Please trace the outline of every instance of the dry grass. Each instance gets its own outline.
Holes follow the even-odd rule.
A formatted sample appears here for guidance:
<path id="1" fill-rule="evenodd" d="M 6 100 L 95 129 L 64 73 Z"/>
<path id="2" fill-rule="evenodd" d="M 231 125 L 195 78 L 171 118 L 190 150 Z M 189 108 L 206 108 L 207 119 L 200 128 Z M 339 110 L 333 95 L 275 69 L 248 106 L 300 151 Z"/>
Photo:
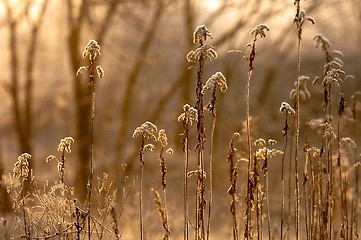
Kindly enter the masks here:
<path id="1" fill-rule="evenodd" d="M 72 137 L 63 138 L 58 146 L 59 158 L 51 154 L 46 161 L 56 160 L 59 180 L 41 186 L 33 175 L 27 162 L 31 155 L 24 152 L 15 164 L 13 174 L 3 178 L 13 202 L 14 228 L 9 225 L 7 218 L 2 219 L 1 238 L 26 239 L 180 239 L 219 239 L 222 233 L 232 239 L 273 239 L 359 239 L 360 198 L 359 189 L 360 157 L 355 136 L 344 136 L 341 120 L 350 128 L 356 130 L 360 125 L 357 115 L 358 93 L 347 97 L 343 91 L 343 83 L 353 78 L 343 70 L 342 53 L 332 50 L 329 40 L 321 34 L 315 35 L 316 46 L 321 48 L 325 57 L 324 75 L 314 80 L 313 85 L 320 84 L 323 90 L 323 116 L 319 118 L 309 118 L 303 115 L 302 109 L 308 106 L 302 102 L 312 97 L 307 87 L 309 77 L 301 75 L 301 41 L 309 41 L 301 37 L 305 21 L 316 23 L 300 6 L 300 0 L 295 0 L 296 12 L 294 19 L 297 30 L 297 75 L 295 79 L 294 89 L 290 89 L 290 98 L 293 103 L 293 108 L 283 99 L 279 99 L 281 106 L 279 110 L 284 116 L 284 127 L 276 135 L 283 131 L 284 145 L 282 151 L 277 149 L 276 141 L 255 137 L 257 126 L 252 120 L 256 115 L 256 109 L 251 109 L 251 80 L 257 69 L 255 60 L 263 56 L 256 52 L 257 37 L 266 37 L 265 31 L 270 29 L 266 24 L 257 25 L 250 33 L 253 37 L 252 42 L 246 45 L 251 51 L 245 58 L 249 65 L 245 99 L 246 111 L 245 126 L 242 131 L 231 136 L 228 153 L 224 158 L 228 164 L 228 179 L 224 176 L 224 181 L 229 181 L 230 185 L 227 192 L 230 197 L 229 204 L 216 201 L 221 198 L 214 198 L 214 179 L 213 172 L 214 151 L 218 151 L 215 132 L 217 116 L 216 111 L 217 95 L 216 86 L 225 94 L 228 88 L 226 78 L 220 71 L 214 74 L 204 84 L 206 62 L 216 59 L 217 55 L 214 47 L 205 43 L 213 36 L 205 25 L 197 26 L 192 38 L 197 47 L 185 56 L 192 67 L 196 68 L 195 90 L 196 102 L 193 107 L 186 103 L 177 121 L 182 124 L 183 168 L 182 174 L 175 175 L 182 181 L 183 190 L 168 187 L 177 179 L 168 179 L 168 153 L 173 154 L 173 149 L 167 149 L 168 140 L 164 130 L 147 121 L 135 129 L 133 136 L 139 143 L 138 159 L 140 163 L 140 173 L 128 176 L 122 189 L 116 189 L 106 173 L 100 176 L 94 174 L 95 77 L 103 78 L 105 71 L 95 63 L 100 54 L 100 46 L 92 39 L 85 48 L 83 57 L 89 59 L 89 65 L 79 68 L 77 75 L 89 70 L 89 85 L 92 95 L 91 130 L 90 163 L 86 202 L 78 202 L 75 189 L 65 179 L 67 157 L 71 157 L 71 144 L 77 144 Z M 159 159 L 160 174 L 159 181 L 150 183 L 143 176 L 151 159 Z M 228 205 L 230 213 L 226 213 L 229 226 L 216 227 L 211 224 L 215 219 L 218 206 Z M 278 198 L 279 212 L 272 211 L 271 198 Z M 25 180 L 30 180 L 34 189 L 30 192 L 23 191 Z M 277 159 L 281 160 L 281 171 L 274 172 L 272 166 Z M 277 176 L 277 184 L 270 184 L 270 176 Z M 301 136 L 306 136 L 304 148 L 299 145 Z M 156 211 L 161 220 L 153 221 Z M 307 135 L 315 132 L 312 142 Z M 128 210 L 132 212 L 132 216 L 123 216 Z M 248 176 L 241 183 L 241 174 Z M 171 158 L 181 158 L 181 152 Z M 204 104 L 205 98 L 210 99 L 209 104 Z M 302 185 L 299 176 L 301 172 L 303 176 Z M 132 232 L 131 236 L 122 233 Z M 334 105 L 338 98 L 338 107 Z M 161 186 L 161 193 L 156 189 Z M 179 198 L 181 191 L 184 198 Z M 151 233 L 150 228 L 157 229 Z M 290 168 L 287 174 L 286 165 Z M 139 211 L 131 211 L 138 207 Z M 138 191 L 134 186 L 139 185 Z M 306 134 L 299 134 L 304 130 Z"/>

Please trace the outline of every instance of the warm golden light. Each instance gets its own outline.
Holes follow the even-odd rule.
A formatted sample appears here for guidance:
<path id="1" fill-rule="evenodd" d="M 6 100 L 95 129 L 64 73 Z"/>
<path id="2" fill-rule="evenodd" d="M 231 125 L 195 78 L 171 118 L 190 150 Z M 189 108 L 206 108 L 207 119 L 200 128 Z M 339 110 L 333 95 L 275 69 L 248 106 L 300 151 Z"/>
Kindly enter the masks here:
<path id="1" fill-rule="evenodd" d="M 203 5 L 210 10 L 213 11 L 220 7 L 221 3 L 221 0 L 203 0 Z"/>

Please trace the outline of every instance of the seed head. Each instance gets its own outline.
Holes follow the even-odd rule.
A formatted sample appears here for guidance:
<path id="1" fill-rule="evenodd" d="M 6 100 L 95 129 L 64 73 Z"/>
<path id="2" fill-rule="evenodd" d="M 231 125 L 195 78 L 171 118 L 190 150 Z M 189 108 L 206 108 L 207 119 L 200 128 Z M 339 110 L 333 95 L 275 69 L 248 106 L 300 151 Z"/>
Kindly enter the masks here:
<path id="1" fill-rule="evenodd" d="M 310 78 L 307 76 L 302 75 L 302 76 L 299 77 L 299 89 L 300 99 L 304 101 L 304 100 L 311 97 L 311 95 L 307 87 L 307 82 Z M 294 86 L 290 93 L 290 99 L 296 99 L 297 95 L 297 81 L 295 81 Z"/>
<path id="2" fill-rule="evenodd" d="M 269 31 L 270 30 L 268 26 L 265 24 L 260 24 L 258 25 L 254 28 L 251 30 L 250 34 L 253 35 L 254 33 L 255 37 L 258 35 L 260 35 L 262 37 L 266 37 L 265 30 Z"/>
<path id="3" fill-rule="evenodd" d="M 356 144 L 354 140 L 349 137 L 344 137 L 346 138 L 342 138 L 340 141 L 341 146 L 352 147 L 352 148 L 356 148 Z"/>
<path id="4" fill-rule="evenodd" d="M 290 115 L 295 115 L 295 110 L 286 102 L 282 102 L 280 109 L 280 112 L 285 112 Z"/>
<path id="5" fill-rule="evenodd" d="M 71 137 L 67 137 L 63 139 L 62 138 L 58 146 L 58 152 L 63 153 L 65 151 L 69 153 L 71 153 L 71 144 L 74 143 L 74 139 Z"/>
<path id="6" fill-rule="evenodd" d="M 85 58 L 89 57 L 89 60 L 94 60 L 101 55 L 100 51 L 100 47 L 96 41 L 94 40 L 90 40 L 86 46 L 83 52 L 83 58 Z"/>
<path id="7" fill-rule="evenodd" d="M 178 122 L 184 123 L 186 125 L 192 125 L 194 121 L 195 122 L 198 122 L 198 111 L 194 108 L 189 105 L 190 104 L 185 104 L 183 107 L 183 112 L 178 118 Z"/>
<path id="8" fill-rule="evenodd" d="M 321 46 L 323 50 L 328 49 L 331 47 L 331 44 L 328 38 L 326 38 L 323 34 L 319 33 L 313 36 L 313 40 L 317 41 L 316 42 L 316 47 L 317 49 L 320 45 Z"/>
<path id="9" fill-rule="evenodd" d="M 133 138 L 135 138 L 139 136 L 143 136 L 146 139 L 152 138 L 155 142 L 157 139 L 155 135 L 156 134 L 158 130 L 155 124 L 152 123 L 148 121 L 144 123 L 141 126 L 136 128 L 133 134 Z"/>
<path id="10" fill-rule="evenodd" d="M 162 147 L 166 147 L 168 144 L 167 140 L 167 136 L 164 129 L 160 129 L 162 130 L 159 130 L 158 135 L 158 140 L 157 138 L 158 142 L 160 142 L 162 146 Z"/>
<path id="11" fill-rule="evenodd" d="M 104 71 L 101 66 L 97 66 L 96 69 L 97 73 L 99 78 L 103 78 L 104 74 Z"/>
<path id="12" fill-rule="evenodd" d="M 173 155 L 174 154 L 174 150 L 172 148 L 168 148 L 166 151 L 168 154 Z"/>
<path id="13" fill-rule="evenodd" d="M 217 54 L 214 47 L 210 45 L 206 44 L 199 47 L 195 50 L 188 53 L 186 57 L 188 62 L 193 62 L 197 63 L 200 59 L 206 59 L 210 61 L 214 58 L 217 58 Z"/>
<path id="14" fill-rule="evenodd" d="M 19 156 L 17 161 L 14 166 L 13 171 L 13 176 L 20 179 L 23 183 L 27 178 L 29 173 L 29 162 L 27 162 L 31 159 L 31 155 L 28 153 L 24 153 Z"/>
<path id="15" fill-rule="evenodd" d="M 213 37 L 211 33 L 205 25 L 199 25 L 195 30 L 193 34 L 193 43 L 195 44 L 200 43 L 207 40 L 207 37 L 211 37 L 209 38 L 213 39 Z"/>
<path id="16" fill-rule="evenodd" d="M 144 151 L 154 152 L 155 148 L 156 147 L 152 144 L 146 144 L 144 147 Z"/>
<path id="17" fill-rule="evenodd" d="M 224 93 L 226 92 L 228 87 L 227 86 L 226 78 L 224 76 L 221 72 L 217 72 L 217 73 L 211 76 L 207 81 L 205 85 L 202 90 L 202 93 L 203 95 L 206 90 L 210 91 L 214 91 L 212 90 L 216 87 L 216 83 L 220 88 L 220 90 Z"/>

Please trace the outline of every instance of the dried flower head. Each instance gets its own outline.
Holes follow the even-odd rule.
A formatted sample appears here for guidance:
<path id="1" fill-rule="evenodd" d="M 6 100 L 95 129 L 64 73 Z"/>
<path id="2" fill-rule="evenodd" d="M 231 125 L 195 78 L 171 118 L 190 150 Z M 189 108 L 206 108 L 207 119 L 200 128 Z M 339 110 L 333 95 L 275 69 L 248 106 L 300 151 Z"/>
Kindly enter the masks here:
<path id="1" fill-rule="evenodd" d="M 196 50 L 192 51 L 189 52 L 186 57 L 188 62 L 193 63 L 191 62 L 195 63 L 199 62 L 200 59 L 206 59 L 210 61 L 213 59 L 211 58 L 217 58 L 217 54 L 214 47 L 210 45 L 203 45 L 199 47 Z"/>
<path id="2" fill-rule="evenodd" d="M 67 153 L 71 153 L 71 144 L 74 143 L 74 139 L 71 137 L 67 137 L 63 139 L 62 138 L 58 146 L 58 152 L 63 153 L 64 153 L 65 150 Z"/>
<path id="3" fill-rule="evenodd" d="M 91 63 L 89 66 L 82 66 L 77 70 L 76 75 L 78 78 L 85 70 L 90 71 L 90 76 L 94 79 L 91 81 L 94 81 L 95 70 L 97 72 L 99 78 L 103 78 L 104 74 L 104 71 L 101 66 L 97 66 L 94 70 L 95 63 L 95 59 L 99 57 L 101 55 L 100 51 L 100 47 L 96 41 L 94 40 L 90 40 L 86 46 L 83 52 L 83 58 L 89 58 L 89 59 Z M 88 83 L 92 85 L 92 82 Z"/>
<path id="4" fill-rule="evenodd" d="M 193 34 L 193 42 L 194 44 L 201 43 L 207 40 L 207 37 L 211 37 L 209 38 L 213 39 L 213 37 L 211 33 L 205 25 L 199 25 L 195 30 Z"/>
<path id="5" fill-rule="evenodd" d="M 14 165 L 13 172 L 13 176 L 20 179 L 23 183 L 26 180 L 29 174 L 29 162 L 27 162 L 31 159 L 31 155 L 28 153 L 24 153 L 19 156 L 17 161 Z"/>
<path id="6" fill-rule="evenodd" d="M 254 34 L 256 38 L 258 34 L 259 35 L 262 37 L 266 37 L 266 35 L 265 30 L 269 31 L 271 29 L 265 24 L 260 24 L 258 25 L 254 28 L 251 30 L 250 34 L 252 35 Z"/>
<path id="7" fill-rule="evenodd" d="M 157 138 L 158 142 L 160 142 L 162 146 L 162 147 L 166 147 L 168 144 L 167 136 L 164 129 L 160 129 L 158 133 L 158 140 Z"/>
<path id="8" fill-rule="evenodd" d="M 262 147 L 266 146 L 266 141 L 264 139 L 261 138 L 257 139 L 254 143 L 254 145 L 258 147 Z"/>
<path id="9" fill-rule="evenodd" d="M 215 90 L 216 84 L 220 87 L 220 90 L 224 93 L 226 92 L 228 87 L 227 86 L 226 78 L 224 76 L 221 72 L 217 72 L 217 73 L 211 76 L 207 81 L 205 85 L 202 90 L 202 93 L 203 95 L 206 90 L 211 91 Z"/>
<path id="10" fill-rule="evenodd" d="M 145 145 L 144 146 L 144 151 L 154 152 L 155 148 L 156 147 L 152 144 L 147 144 Z"/>
<path id="11" fill-rule="evenodd" d="M 286 112 L 286 114 L 293 115 L 295 115 L 295 110 L 286 102 L 282 102 L 280 109 L 280 112 Z"/>
<path id="12" fill-rule="evenodd" d="M 313 40 L 317 41 L 316 42 L 316 47 L 317 49 L 320 45 L 323 50 L 329 49 L 331 46 L 331 44 L 328 38 L 326 38 L 323 34 L 319 33 L 313 36 Z"/>
<path id="13" fill-rule="evenodd" d="M 194 108 L 189 105 L 190 104 L 185 104 L 183 107 L 183 112 L 178 118 L 178 122 L 180 122 L 188 126 L 189 125 L 191 126 L 194 122 L 198 122 L 198 111 Z"/>
<path id="14" fill-rule="evenodd" d="M 275 157 L 277 155 L 281 155 L 284 153 L 280 150 L 276 149 L 270 149 L 266 147 L 266 141 L 263 139 L 258 139 L 262 141 L 259 141 L 256 145 L 256 141 L 255 144 L 256 146 L 260 148 L 255 151 L 255 157 L 260 160 L 265 160 L 269 158 Z"/>
<path id="15" fill-rule="evenodd" d="M 146 139 L 152 138 L 155 142 L 157 140 L 156 135 L 154 134 L 156 134 L 158 130 L 155 124 L 152 123 L 148 121 L 144 123 L 141 126 L 136 128 L 133 134 L 133 138 L 140 136 L 144 137 Z"/>
<path id="16" fill-rule="evenodd" d="M 99 78 L 103 78 L 104 74 L 104 71 L 101 66 L 97 66 L 96 69 L 97 73 Z"/>
<path id="17" fill-rule="evenodd" d="M 83 66 L 79 67 L 79 68 L 76 73 L 76 76 L 80 76 L 83 72 L 84 71 L 88 70 L 87 69 L 87 67 Z"/>
<path id="18" fill-rule="evenodd" d="M 299 27 L 303 27 L 302 26 L 306 20 L 307 21 L 308 21 L 312 23 L 313 24 L 315 24 L 315 20 L 312 17 L 308 16 L 307 15 L 305 10 L 304 9 L 300 9 L 298 17 L 297 14 L 294 18 L 294 23 L 297 23 Z"/>
<path id="19" fill-rule="evenodd" d="M 173 155 L 174 154 L 174 150 L 172 148 L 168 148 L 166 151 L 166 153 L 169 153 L 167 154 Z"/>
<path id="20" fill-rule="evenodd" d="M 299 90 L 300 98 L 302 101 L 306 100 L 306 99 L 311 97 L 311 95 L 307 87 L 307 82 L 310 78 L 307 76 L 303 76 L 303 75 L 299 77 Z M 290 99 L 296 99 L 297 95 L 297 81 L 295 81 L 294 86 L 290 93 Z"/>
<path id="21" fill-rule="evenodd" d="M 338 67 L 342 67 L 334 61 L 332 61 L 333 67 L 328 70 L 323 80 L 323 84 L 326 85 L 330 83 L 334 83 L 338 86 L 342 83 L 344 82 L 344 78 L 345 72 L 341 69 Z"/>
<path id="22" fill-rule="evenodd" d="M 356 144 L 354 140 L 352 138 L 348 137 L 345 137 L 341 139 L 340 142 L 341 146 L 356 148 Z"/>
<path id="23" fill-rule="evenodd" d="M 277 144 L 277 141 L 273 139 L 269 139 L 268 141 L 268 145 L 274 146 L 273 145 Z"/>
<path id="24" fill-rule="evenodd" d="M 83 52 L 83 58 L 85 58 L 89 57 L 89 60 L 94 60 L 101 55 L 100 51 L 100 47 L 96 41 L 94 40 L 90 40 L 86 46 Z"/>

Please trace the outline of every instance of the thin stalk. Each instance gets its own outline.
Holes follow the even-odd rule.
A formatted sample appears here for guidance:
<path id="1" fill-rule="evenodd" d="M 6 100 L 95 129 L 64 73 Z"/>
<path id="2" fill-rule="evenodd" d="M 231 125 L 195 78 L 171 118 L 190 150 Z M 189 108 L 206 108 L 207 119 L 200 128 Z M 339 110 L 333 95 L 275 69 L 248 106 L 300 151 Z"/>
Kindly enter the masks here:
<path id="1" fill-rule="evenodd" d="M 91 88 L 92 96 L 91 117 L 90 141 L 90 172 L 88 182 L 88 207 L 87 211 L 88 219 L 88 239 L 90 240 L 91 238 L 91 202 L 92 190 L 93 174 L 94 168 L 93 170 L 94 158 L 94 132 L 95 112 L 95 84 L 94 73 L 95 75 L 94 66 L 94 62 L 91 62 L 91 64 L 89 68 L 90 69 L 89 84 Z"/>
<path id="2" fill-rule="evenodd" d="M 233 224 L 232 227 L 233 240 L 239 240 L 238 231 L 237 215 L 236 208 L 236 192 L 237 182 L 238 176 L 237 163 L 234 163 L 234 160 L 233 160 L 235 152 L 234 144 L 233 139 L 230 141 L 229 152 L 226 160 L 229 164 L 230 184 L 230 186 L 227 192 L 231 196 L 232 200 L 231 202 L 230 211 L 232 215 Z M 237 133 L 233 135 L 235 136 L 239 136 L 239 134 Z"/>
<path id="3" fill-rule="evenodd" d="M 355 173 L 355 185 L 354 196 L 352 200 L 352 217 L 351 230 L 351 234 L 352 238 L 354 236 L 359 237 L 358 226 L 359 228 L 358 223 L 359 216 L 358 212 L 359 196 L 359 171 L 360 167 L 357 155 L 357 143 L 358 129 L 357 124 L 356 103 L 357 103 L 356 99 L 356 95 L 352 95 L 352 118 L 353 122 L 354 136 L 353 135 L 356 144 L 355 144 L 353 152 L 354 163 Z"/>
<path id="4" fill-rule="evenodd" d="M 269 192 L 269 182 L 268 165 L 268 161 L 267 154 L 266 152 L 266 157 L 265 162 L 263 168 L 262 166 L 265 176 L 265 185 L 266 191 L 265 189 L 264 197 L 266 198 L 267 212 L 267 221 L 268 239 L 272 239 L 271 234 L 271 218 L 270 209 Z"/>
<path id="5" fill-rule="evenodd" d="M 252 74 L 252 70 L 251 69 L 248 73 L 248 77 L 246 89 L 247 92 L 246 97 L 246 114 L 247 122 L 246 120 L 247 136 L 248 155 L 247 176 L 247 198 L 246 221 L 245 236 L 243 236 L 247 239 L 252 235 L 250 231 L 251 231 L 252 221 L 250 193 L 251 187 L 251 183 L 250 179 L 251 175 L 252 163 L 251 164 L 252 158 L 251 138 L 250 125 L 250 83 Z"/>
<path id="6" fill-rule="evenodd" d="M 204 175 L 204 144 L 205 140 L 204 117 L 204 111 L 203 96 L 202 92 L 203 86 L 204 55 L 199 58 L 197 72 L 197 79 L 196 94 L 197 100 L 195 108 L 198 112 L 197 133 L 197 138 L 198 142 L 197 147 L 197 161 L 198 167 L 197 186 L 196 207 L 197 205 L 196 224 L 196 239 L 200 238 L 204 239 L 205 234 L 204 223 L 204 215 L 205 203 L 204 194 L 205 190 Z M 203 41 L 201 39 L 200 43 L 200 47 L 204 46 L 203 45 Z"/>
<path id="7" fill-rule="evenodd" d="M 209 240 L 211 224 L 211 214 L 213 199 L 213 163 L 212 165 L 213 159 L 213 151 L 214 141 L 214 137 L 216 122 L 216 118 L 215 111 L 216 113 L 215 105 L 213 111 L 214 116 L 213 117 L 211 133 L 210 138 L 210 155 L 209 160 L 210 158 L 209 165 L 209 190 L 209 196 L 208 213 L 207 232 L 207 240 Z M 215 99 L 215 90 L 214 88 L 213 95 Z"/>
<path id="8" fill-rule="evenodd" d="M 282 240 L 283 238 L 283 230 L 284 218 L 285 192 L 284 170 L 285 155 L 286 153 L 288 142 L 288 132 L 289 128 L 288 123 L 288 114 L 286 111 L 285 116 L 285 126 L 283 130 L 283 135 L 285 138 L 285 143 L 283 152 L 282 156 L 281 171 L 281 222 L 280 239 Z"/>
<path id="9" fill-rule="evenodd" d="M 184 134 L 184 240 L 188 240 L 189 228 L 189 223 L 188 225 L 189 220 L 188 203 L 188 179 L 187 175 L 189 170 L 189 152 L 188 139 L 189 131 L 188 126 L 186 126 Z"/>
<path id="10" fill-rule="evenodd" d="M 139 193 L 139 212 L 140 230 L 140 239 L 143 240 L 144 236 L 143 216 L 143 185 L 144 167 L 144 159 L 143 161 L 144 148 L 145 140 L 143 135 L 141 138 L 141 147 L 139 151 L 139 159 L 141 163 L 141 171 L 140 180 Z"/>

